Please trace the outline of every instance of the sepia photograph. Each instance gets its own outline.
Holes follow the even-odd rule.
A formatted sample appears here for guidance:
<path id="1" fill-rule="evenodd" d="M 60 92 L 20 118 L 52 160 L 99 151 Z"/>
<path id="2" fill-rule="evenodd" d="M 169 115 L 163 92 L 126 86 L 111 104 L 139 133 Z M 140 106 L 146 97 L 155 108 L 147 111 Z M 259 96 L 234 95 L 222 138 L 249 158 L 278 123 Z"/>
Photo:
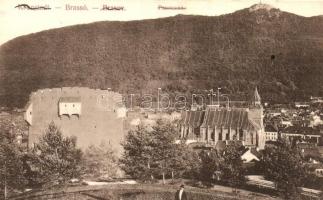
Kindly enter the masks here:
<path id="1" fill-rule="evenodd" d="M 323 0 L 0 0 L 0 200 L 223 200 L 323 200 Z"/>

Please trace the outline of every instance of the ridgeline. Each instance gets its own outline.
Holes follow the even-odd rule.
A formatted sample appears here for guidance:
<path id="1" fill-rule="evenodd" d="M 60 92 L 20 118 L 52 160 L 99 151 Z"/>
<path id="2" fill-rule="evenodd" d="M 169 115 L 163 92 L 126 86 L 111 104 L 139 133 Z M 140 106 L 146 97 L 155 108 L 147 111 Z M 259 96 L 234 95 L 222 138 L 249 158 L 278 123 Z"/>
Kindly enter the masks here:
<path id="1" fill-rule="evenodd" d="M 281 102 L 303 100 L 311 96 L 323 95 L 323 16 L 304 17 L 281 11 L 277 9 L 255 5 L 250 8 L 244 9 L 231 14 L 211 17 L 182 15 L 166 18 L 136 21 L 120 22 L 98 22 L 49 30 L 16 38 L 0 46 L 0 105 L 23 107 L 27 101 L 30 92 L 40 88 L 48 88 L 68 86 L 84 86 L 94 88 L 111 88 L 122 93 L 156 92 L 158 87 L 169 93 L 186 93 L 213 88 L 221 87 L 223 93 L 232 94 L 231 98 L 241 100 L 246 99 L 248 93 L 257 85 L 264 101 Z"/>

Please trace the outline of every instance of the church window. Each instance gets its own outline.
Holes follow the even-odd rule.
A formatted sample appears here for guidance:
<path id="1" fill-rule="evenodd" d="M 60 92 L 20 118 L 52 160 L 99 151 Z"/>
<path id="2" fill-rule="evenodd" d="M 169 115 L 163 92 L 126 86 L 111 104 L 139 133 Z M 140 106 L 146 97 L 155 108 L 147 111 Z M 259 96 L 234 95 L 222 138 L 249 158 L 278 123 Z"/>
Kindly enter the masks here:
<path id="1" fill-rule="evenodd" d="M 223 140 L 222 136 L 223 132 L 223 128 L 221 126 L 221 130 L 219 132 L 219 140 Z"/>

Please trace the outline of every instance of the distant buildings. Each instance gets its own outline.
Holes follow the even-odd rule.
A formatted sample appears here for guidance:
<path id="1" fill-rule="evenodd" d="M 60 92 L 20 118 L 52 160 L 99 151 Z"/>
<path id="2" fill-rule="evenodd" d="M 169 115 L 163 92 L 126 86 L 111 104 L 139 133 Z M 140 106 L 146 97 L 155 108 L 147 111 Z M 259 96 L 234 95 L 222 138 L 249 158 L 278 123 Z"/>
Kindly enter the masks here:
<path id="1" fill-rule="evenodd" d="M 263 122 L 263 108 L 261 105 L 261 99 L 256 88 L 252 105 L 248 108 L 221 108 L 212 106 L 208 106 L 205 111 L 184 111 L 179 124 L 180 126 L 180 138 L 185 138 L 190 143 L 203 143 L 206 145 L 216 146 L 219 142 L 236 140 L 241 142 L 245 147 L 256 147 L 259 149 L 264 149 L 265 143 L 265 134 Z"/>
<path id="2" fill-rule="evenodd" d="M 305 141 L 310 143 L 319 144 L 321 136 L 320 131 L 317 129 L 311 127 L 293 126 L 289 126 L 291 127 L 286 127 L 286 128 L 282 130 L 281 135 L 283 138 L 287 139 L 292 142 L 295 141 Z"/>
<path id="3" fill-rule="evenodd" d="M 323 97 L 311 97 L 310 99 L 312 103 L 323 103 Z"/>
<path id="4" fill-rule="evenodd" d="M 102 90 L 78 87 L 63 88 L 43 89 L 32 93 L 26 107 L 25 118 L 29 126 L 29 146 L 34 144 L 45 131 L 49 124 L 53 122 L 59 127 L 65 136 L 77 136 L 77 145 L 82 148 L 86 148 L 90 145 L 98 145 L 103 142 L 110 143 L 113 147 L 119 151 L 121 150 L 120 142 L 124 139 L 124 123 L 123 119 L 126 115 L 125 107 L 123 106 L 121 94 L 106 90 Z"/>
<path id="5" fill-rule="evenodd" d="M 310 107 L 310 103 L 308 102 L 295 102 L 295 107 L 298 108 L 306 108 Z"/>

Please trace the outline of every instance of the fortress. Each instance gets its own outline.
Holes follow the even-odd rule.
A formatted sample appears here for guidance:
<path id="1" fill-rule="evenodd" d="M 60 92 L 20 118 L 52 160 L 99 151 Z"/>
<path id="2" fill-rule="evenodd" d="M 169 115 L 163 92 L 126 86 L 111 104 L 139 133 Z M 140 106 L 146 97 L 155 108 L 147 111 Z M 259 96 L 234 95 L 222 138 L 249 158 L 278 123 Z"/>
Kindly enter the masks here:
<path id="1" fill-rule="evenodd" d="M 28 145 L 32 146 L 45 131 L 50 123 L 53 122 L 57 125 L 65 136 L 77 136 L 77 145 L 81 148 L 86 148 L 90 145 L 98 145 L 104 142 L 108 143 L 120 153 L 121 149 L 120 143 L 124 138 L 124 118 L 126 115 L 126 109 L 123 103 L 121 94 L 107 90 L 92 89 L 84 87 L 62 87 L 64 88 L 43 89 L 32 93 L 26 106 L 25 119 L 29 126 L 29 138 Z"/>

